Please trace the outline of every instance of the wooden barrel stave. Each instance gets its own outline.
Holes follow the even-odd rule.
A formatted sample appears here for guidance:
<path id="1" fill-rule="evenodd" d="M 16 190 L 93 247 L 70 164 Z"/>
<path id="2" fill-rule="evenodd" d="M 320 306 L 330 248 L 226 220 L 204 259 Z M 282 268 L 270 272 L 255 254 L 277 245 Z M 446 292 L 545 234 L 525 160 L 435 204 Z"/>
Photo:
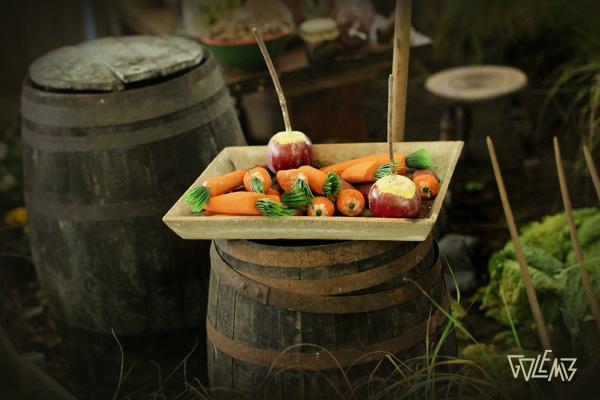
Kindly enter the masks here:
<path id="1" fill-rule="evenodd" d="M 265 349 L 280 352 L 297 343 L 312 343 L 334 351 L 362 347 L 397 337 L 417 321 L 424 321 L 435 309 L 423 294 L 393 306 L 362 313 L 318 313 L 287 309 L 262 303 L 261 299 L 253 298 L 233 289 L 215 269 L 215 260 L 218 253 L 214 252 L 212 256 L 213 268 L 209 293 L 208 322 L 221 334 L 252 349 Z M 218 343 L 211 346 L 211 336 L 209 331 L 209 381 L 213 384 L 239 390 L 252 390 L 261 383 L 269 370 L 267 365 L 254 365 L 243 360 L 248 354 L 236 359 L 219 350 L 219 340 L 212 338 Z M 313 373 L 286 371 L 273 382 L 267 391 L 269 398 L 308 398 L 317 394 L 329 396 L 335 394 L 325 378 L 340 383 L 342 375 L 334 368 Z M 417 280 L 433 268 L 437 261 L 437 250 L 433 246 L 422 259 L 421 263 L 412 268 L 394 282 L 386 282 L 367 290 L 345 293 L 336 297 L 347 298 L 411 284 L 402 280 L 403 276 Z M 264 266 L 256 266 L 255 272 L 263 268 L 267 275 L 282 274 L 292 279 L 297 279 L 294 274 L 299 267 L 292 261 L 290 266 L 282 267 L 277 273 Z M 445 288 L 440 275 L 427 291 L 439 303 L 445 295 Z M 372 362 L 353 367 L 351 371 L 354 380 L 366 376 L 366 371 L 375 366 Z M 404 348 L 401 354 L 404 358 L 424 353 L 423 344 L 416 344 L 410 348 Z M 236 259 L 229 254 L 227 258 L 233 268 L 242 266 L 247 269 L 249 263 L 231 262 Z M 397 254 L 399 249 L 409 250 L 410 244 L 388 248 L 388 253 Z M 301 347 L 301 353 L 314 353 L 323 351 L 313 347 Z M 358 266 L 348 263 L 346 273 L 352 275 Z M 331 268 L 344 269 L 345 264 L 337 264 Z M 376 269 L 377 263 L 370 261 L 365 263 Z M 305 270 L 317 271 L 319 267 L 312 266 Z M 385 255 L 378 255 L 379 261 L 385 260 Z M 217 248 L 226 241 L 216 241 Z M 227 242 L 223 247 L 232 250 Z M 220 254 L 226 253 L 222 248 Z M 242 348 L 240 352 L 249 350 Z"/>
<path id="2" fill-rule="evenodd" d="M 217 62 L 209 51 L 201 65 L 156 81 L 143 82 L 119 92 L 47 91 L 26 80 L 23 87 L 22 120 L 25 195 L 28 209 L 32 252 L 36 269 L 53 315 L 61 328 L 74 373 L 82 375 L 72 389 L 90 398 L 109 398 L 117 383 L 120 358 L 119 348 L 112 334 L 113 329 L 123 344 L 127 366 L 136 364 L 125 385 L 134 390 L 142 388 L 156 372 L 155 360 L 160 366 L 164 375 L 169 374 L 200 339 L 197 357 L 189 362 L 190 374 L 203 378 L 205 371 L 199 362 L 205 353 L 203 336 L 208 282 L 208 254 L 210 241 L 183 242 L 162 223 L 161 217 L 220 150 L 227 146 L 243 145 L 245 141 Z"/>

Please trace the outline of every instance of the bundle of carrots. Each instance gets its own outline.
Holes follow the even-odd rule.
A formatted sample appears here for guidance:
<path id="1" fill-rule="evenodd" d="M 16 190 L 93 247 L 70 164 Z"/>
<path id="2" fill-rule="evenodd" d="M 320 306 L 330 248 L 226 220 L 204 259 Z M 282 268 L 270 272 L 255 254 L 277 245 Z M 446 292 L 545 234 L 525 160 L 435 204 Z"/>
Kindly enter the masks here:
<path id="1" fill-rule="evenodd" d="M 331 217 L 336 213 L 351 217 L 365 215 L 365 209 L 368 205 L 368 194 L 372 184 L 378 179 L 392 173 L 388 154 L 378 154 L 334 164 L 318 169 L 309 165 L 303 165 L 296 169 L 280 170 L 273 178 L 266 168 L 257 167 L 246 170 L 238 170 L 222 176 L 210 178 L 187 193 L 186 200 L 194 213 L 202 213 L 206 216 L 258 216 L 263 215 L 273 218 L 298 215 L 305 215 L 319 217 Z M 401 154 L 394 154 L 397 174 L 405 175 L 410 167 L 413 171 L 413 179 L 423 199 L 434 198 L 438 191 L 439 180 L 431 169 L 431 160 L 429 154 L 422 149 L 405 157 Z"/>

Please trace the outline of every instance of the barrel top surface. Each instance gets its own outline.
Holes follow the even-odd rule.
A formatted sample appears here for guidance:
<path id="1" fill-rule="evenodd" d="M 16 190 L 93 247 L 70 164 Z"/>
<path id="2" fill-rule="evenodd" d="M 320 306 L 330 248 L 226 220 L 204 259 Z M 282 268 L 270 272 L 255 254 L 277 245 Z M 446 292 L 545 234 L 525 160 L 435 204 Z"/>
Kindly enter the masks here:
<path id="1" fill-rule="evenodd" d="M 29 70 L 30 79 L 37 85 L 52 90 L 93 91 L 117 91 L 124 90 L 126 84 L 137 83 L 159 77 L 165 77 L 200 64 L 204 56 L 202 47 L 199 43 L 185 38 L 170 36 L 127 36 L 123 37 L 108 37 L 86 42 L 73 46 L 62 47 L 49 52 L 32 63 Z"/>
<path id="2" fill-rule="evenodd" d="M 526 86 L 527 82 L 527 77 L 525 73 L 516 68 L 506 66 L 488 65 L 478 65 L 474 66 L 467 66 L 447 69 L 436 73 L 428 78 L 425 85 L 427 90 L 431 93 L 439 97 L 453 101 L 464 102 L 473 102 L 489 100 L 502 96 L 517 92 Z"/>

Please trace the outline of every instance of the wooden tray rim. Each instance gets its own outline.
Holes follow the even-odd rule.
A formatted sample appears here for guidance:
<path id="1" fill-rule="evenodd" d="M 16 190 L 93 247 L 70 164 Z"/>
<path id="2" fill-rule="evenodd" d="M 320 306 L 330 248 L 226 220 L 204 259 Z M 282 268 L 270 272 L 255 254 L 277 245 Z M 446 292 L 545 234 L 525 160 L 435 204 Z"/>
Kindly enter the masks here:
<path id="1" fill-rule="evenodd" d="M 232 146 L 224 148 L 208 165 L 197 179 L 187 189 L 163 217 L 162 221 L 177 234 L 184 239 L 200 240 L 217 239 L 303 239 L 312 238 L 316 240 L 376 240 L 405 241 L 421 241 L 426 239 L 438 217 L 452 177 L 464 145 L 464 141 L 436 141 L 432 142 L 421 141 L 417 142 L 394 142 L 394 147 L 400 147 L 404 144 L 408 144 L 412 147 L 426 147 L 432 143 L 439 145 L 447 144 L 452 151 L 444 170 L 445 174 L 439 190 L 428 217 L 416 219 L 332 216 L 328 218 L 304 216 L 290 217 L 274 220 L 260 216 L 213 216 L 207 217 L 194 215 L 186 216 L 173 216 L 174 210 L 182 205 L 185 201 L 185 193 L 210 176 L 204 176 L 225 159 L 230 162 L 232 153 L 250 148 L 266 150 L 266 146 Z M 388 226 L 429 228 L 427 233 L 404 237 L 394 236 L 384 239 L 380 237 L 349 238 L 343 234 L 336 236 L 334 232 L 340 224 L 358 226 L 364 223 Z M 261 228 L 265 229 L 265 234 L 251 236 L 234 234 L 217 236 L 207 233 L 210 229 L 202 228 L 205 234 L 191 234 L 181 232 L 179 225 L 197 223 L 203 225 L 214 225 L 220 222 L 233 222 L 255 224 L 254 228 Z M 323 236 L 295 235 L 274 235 L 284 231 L 284 226 L 292 224 L 297 221 L 329 225 L 323 229 L 333 232 Z M 334 146 L 355 147 L 367 145 L 386 145 L 380 142 L 365 142 L 363 143 L 313 144 L 313 149 L 318 149 Z M 293 228 L 310 230 L 310 227 L 303 228 L 295 227 Z"/>

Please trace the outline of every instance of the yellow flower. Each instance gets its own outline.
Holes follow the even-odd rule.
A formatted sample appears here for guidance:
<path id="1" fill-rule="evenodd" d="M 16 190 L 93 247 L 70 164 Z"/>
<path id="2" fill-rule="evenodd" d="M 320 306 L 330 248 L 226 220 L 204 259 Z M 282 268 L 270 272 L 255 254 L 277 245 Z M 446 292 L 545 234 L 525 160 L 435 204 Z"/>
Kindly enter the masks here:
<path id="1" fill-rule="evenodd" d="M 27 225 L 27 211 L 25 207 L 18 207 L 11 210 L 6 214 L 4 219 L 6 224 L 11 225 Z"/>

